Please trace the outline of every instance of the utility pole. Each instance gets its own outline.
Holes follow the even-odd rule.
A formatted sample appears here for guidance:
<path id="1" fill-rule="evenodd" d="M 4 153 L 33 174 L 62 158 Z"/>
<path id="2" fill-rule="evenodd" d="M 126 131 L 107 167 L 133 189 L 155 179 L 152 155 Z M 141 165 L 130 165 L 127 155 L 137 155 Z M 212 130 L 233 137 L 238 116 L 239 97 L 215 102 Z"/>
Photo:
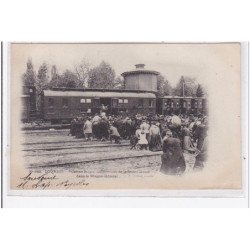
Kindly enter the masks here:
<path id="1" fill-rule="evenodd" d="M 182 87 L 182 92 L 184 98 L 185 96 L 185 81 L 183 76 L 181 77 Z"/>

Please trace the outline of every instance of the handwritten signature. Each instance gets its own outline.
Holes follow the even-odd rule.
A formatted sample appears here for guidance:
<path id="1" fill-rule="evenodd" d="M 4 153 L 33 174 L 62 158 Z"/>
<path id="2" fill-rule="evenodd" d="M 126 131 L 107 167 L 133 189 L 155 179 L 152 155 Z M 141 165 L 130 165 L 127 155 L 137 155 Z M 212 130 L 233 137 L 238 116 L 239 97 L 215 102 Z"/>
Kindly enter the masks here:
<path id="1" fill-rule="evenodd" d="M 20 178 L 21 182 L 17 185 L 17 188 L 22 189 L 40 189 L 57 188 L 64 187 L 62 188 L 68 189 L 74 187 L 87 186 L 90 184 L 84 181 L 86 180 L 82 180 L 75 182 L 71 182 L 67 179 L 62 181 L 61 178 L 59 179 L 56 174 L 48 172 L 47 173 L 39 174 L 31 171 L 25 176 Z"/>

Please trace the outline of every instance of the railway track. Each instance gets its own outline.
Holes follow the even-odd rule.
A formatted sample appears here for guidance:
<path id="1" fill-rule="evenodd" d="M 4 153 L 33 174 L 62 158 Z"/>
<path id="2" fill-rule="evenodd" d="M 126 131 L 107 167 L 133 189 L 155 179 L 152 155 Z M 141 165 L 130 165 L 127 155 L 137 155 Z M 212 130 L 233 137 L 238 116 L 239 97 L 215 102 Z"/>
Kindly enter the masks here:
<path id="1" fill-rule="evenodd" d="M 129 140 L 123 140 L 121 145 L 108 142 L 92 141 L 87 142 L 83 139 L 77 139 L 73 140 L 70 138 L 66 138 L 63 141 L 61 137 L 59 141 L 44 141 L 26 142 L 22 144 L 24 156 L 26 159 L 27 167 L 33 169 L 64 168 L 87 167 L 88 169 L 92 169 L 92 167 L 106 166 L 112 164 L 114 167 L 127 166 L 123 164 L 134 164 L 137 166 L 143 164 L 144 167 L 150 162 L 160 161 L 158 157 L 163 153 L 161 152 L 129 150 Z M 152 157 L 157 157 L 156 159 Z"/>
<path id="2" fill-rule="evenodd" d="M 40 145 L 55 144 L 71 143 L 83 143 L 83 141 L 86 145 L 88 144 L 92 144 L 90 143 L 98 140 L 95 140 L 87 142 L 86 141 L 85 139 L 74 139 L 76 140 L 72 140 L 56 141 L 52 141 L 40 142 L 42 141 L 36 142 L 25 142 L 21 144 L 25 146 L 34 145 Z"/>
<path id="3" fill-rule="evenodd" d="M 112 148 L 114 152 L 115 151 L 120 150 L 120 148 L 124 148 L 129 146 L 128 142 L 127 144 L 111 145 L 103 145 L 93 146 L 95 145 L 87 146 L 88 145 L 83 146 L 63 147 L 57 147 L 45 149 L 40 148 L 36 149 L 26 149 L 22 151 L 26 152 L 28 153 L 23 156 L 27 157 L 36 156 L 39 152 L 39 156 L 50 156 L 54 154 L 58 154 L 60 153 L 64 155 L 82 154 L 86 153 L 90 153 L 94 152 L 99 153 L 107 152 L 107 147 L 108 149 Z M 73 152 L 63 152 L 61 151 L 66 151 L 64 150 L 70 150 Z M 101 149 L 104 148 L 104 150 Z"/>
<path id="4" fill-rule="evenodd" d="M 30 130 L 22 130 L 21 133 L 29 135 L 32 134 L 39 134 L 43 133 L 52 134 L 60 134 L 64 133 L 65 134 L 69 133 L 69 130 L 71 129 L 55 129 L 51 128 L 53 129 L 44 129 L 38 130 L 40 129 Z"/>
<path id="5" fill-rule="evenodd" d="M 75 144 L 84 143 L 84 145 L 96 145 L 95 142 L 98 142 L 100 144 L 107 144 L 107 141 L 103 141 L 103 142 L 95 140 L 95 139 L 91 141 L 87 141 L 84 139 L 74 139 L 76 140 L 71 140 L 57 141 L 37 142 L 30 142 L 32 143 L 27 142 L 20 144 L 24 146 L 24 147 L 27 146 L 41 145 L 62 144 Z M 129 140 L 122 140 L 122 142 L 129 142 Z"/>
<path id="6" fill-rule="evenodd" d="M 85 148 L 89 148 L 110 147 L 120 147 L 129 146 L 129 143 L 126 143 L 122 144 L 90 144 L 78 146 L 72 146 L 54 147 L 48 147 L 36 148 L 24 149 L 21 151 L 52 151 L 68 149 L 74 149 Z"/>
<path id="7" fill-rule="evenodd" d="M 75 161 L 65 162 L 49 164 L 40 165 L 32 166 L 28 167 L 31 168 L 41 168 L 60 167 L 66 167 L 64 166 L 70 167 L 68 166 L 72 167 L 75 165 L 87 163 L 92 163 L 106 161 L 111 161 L 127 159 L 135 159 L 147 157 L 151 157 L 163 155 L 161 151 L 155 152 L 148 152 L 144 151 L 144 153 L 138 153 L 133 155 L 123 156 L 115 156 L 103 157 L 91 159 L 86 159 Z"/>

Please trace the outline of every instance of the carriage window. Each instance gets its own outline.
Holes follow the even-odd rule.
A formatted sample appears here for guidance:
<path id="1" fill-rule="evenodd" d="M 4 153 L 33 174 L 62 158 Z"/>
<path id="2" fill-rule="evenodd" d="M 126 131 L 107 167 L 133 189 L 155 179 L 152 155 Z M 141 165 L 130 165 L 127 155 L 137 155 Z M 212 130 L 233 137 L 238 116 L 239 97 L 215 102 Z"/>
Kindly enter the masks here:
<path id="1" fill-rule="evenodd" d="M 128 103 L 128 99 L 124 99 L 124 103 Z"/>
<path id="2" fill-rule="evenodd" d="M 84 99 L 80 99 L 80 103 L 85 103 L 87 101 Z"/>
<path id="3" fill-rule="evenodd" d="M 68 102 L 69 100 L 65 98 L 62 99 L 62 104 L 63 108 L 68 108 L 68 104 L 70 104 Z"/>
<path id="4" fill-rule="evenodd" d="M 153 107 L 153 100 L 149 100 L 149 107 Z"/>
<path id="5" fill-rule="evenodd" d="M 49 98 L 48 101 L 48 106 L 52 108 L 54 105 L 54 99 L 53 98 Z"/>
<path id="6" fill-rule="evenodd" d="M 86 99 L 86 103 L 91 103 L 91 99 Z"/>
<path id="7" fill-rule="evenodd" d="M 186 102 L 184 100 L 183 105 L 183 107 L 186 108 Z"/>
<path id="8" fill-rule="evenodd" d="M 123 103 L 123 99 L 119 99 L 118 101 L 119 103 Z"/>

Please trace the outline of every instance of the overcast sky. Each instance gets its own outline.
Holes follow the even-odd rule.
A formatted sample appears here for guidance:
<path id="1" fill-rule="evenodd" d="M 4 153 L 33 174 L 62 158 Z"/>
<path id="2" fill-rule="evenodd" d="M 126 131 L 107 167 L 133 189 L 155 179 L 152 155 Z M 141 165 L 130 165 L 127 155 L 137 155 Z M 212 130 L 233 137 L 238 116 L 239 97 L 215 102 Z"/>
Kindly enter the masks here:
<path id="1" fill-rule="evenodd" d="M 122 72 L 134 69 L 136 64 L 143 63 L 147 66 L 144 68 L 155 70 L 161 73 L 172 85 L 176 84 L 182 75 L 196 78 L 198 83 L 206 84 L 206 70 L 210 65 L 212 61 L 207 58 L 216 51 L 212 48 L 219 45 L 199 44 L 21 44 L 23 45 L 17 44 L 14 46 L 19 46 L 19 53 L 20 71 L 25 72 L 27 59 L 31 57 L 36 71 L 42 63 L 45 62 L 49 64 L 49 66 L 56 65 L 60 74 L 67 69 L 73 70 L 75 65 L 79 64 L 83 58 L 85 59 L 95 66 L 99 64 L 103 60 L 109 63 L 114 69 L 118 77 Z"/>

